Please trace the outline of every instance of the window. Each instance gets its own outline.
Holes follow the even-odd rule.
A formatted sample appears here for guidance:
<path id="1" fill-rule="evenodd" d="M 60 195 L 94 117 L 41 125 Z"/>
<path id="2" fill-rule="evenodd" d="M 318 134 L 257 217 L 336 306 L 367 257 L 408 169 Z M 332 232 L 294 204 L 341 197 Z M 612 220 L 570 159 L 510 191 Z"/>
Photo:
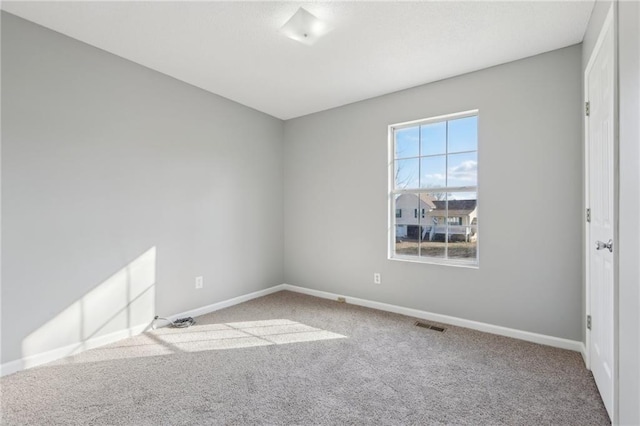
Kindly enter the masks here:
<path id="1" fill-rule="evenodd" d="M 390 161 L 389 174 L 390 219 L 389 234 L 389 255 L 390 259 L 409 260 L 430 263 L 478 265 L 478 180 L 477 176 L 478 158 L 478 111 L 460 113 L 389 126 Z M 402 209 L 413 209 L 413 217 L 398 216 L 397 212 Z"/>
<path id="2" fill-rule="evenodd" d="M 462 217 L 447 217 L 447 224 L 450 225 L 462 225 Z"/>
<path id="3" fill-rule="evenodd" d="M 397 218 L 401 218 L 402 216 L 402 209 L 396 209 L 395 212 L 395 217 Z"/>

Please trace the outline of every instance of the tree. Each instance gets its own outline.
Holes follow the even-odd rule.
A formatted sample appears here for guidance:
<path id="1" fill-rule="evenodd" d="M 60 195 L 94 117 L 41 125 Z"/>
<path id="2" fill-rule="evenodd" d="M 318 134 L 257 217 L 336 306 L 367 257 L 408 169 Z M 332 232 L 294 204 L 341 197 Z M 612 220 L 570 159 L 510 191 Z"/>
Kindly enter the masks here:
<path id="1" fill-rule="evenodd" d="M 442 192 L 430 192 L 431 196 L 437 201 L 443 201 L 447 199 L 448 197 L 452 196 L 452 193 Z M 431 188 L 433 187 L 433 185 L 429 185 L 426 187 Z"/>

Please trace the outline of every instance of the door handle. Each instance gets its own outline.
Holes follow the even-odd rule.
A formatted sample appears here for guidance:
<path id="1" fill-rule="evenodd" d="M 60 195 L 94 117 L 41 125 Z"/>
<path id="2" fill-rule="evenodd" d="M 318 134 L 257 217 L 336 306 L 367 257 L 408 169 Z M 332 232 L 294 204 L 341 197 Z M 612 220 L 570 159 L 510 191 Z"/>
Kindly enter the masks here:
<path id="1" fill-rule="evenodd" d="M 611 239 L 606 243 L 601 241 L 597 241 L 596 244 L 596 250 L 601 250 L 606 248 L 607 249 L 611 252 L 613 251 L 613 246 L 612 248 L 613 242 Z"/>

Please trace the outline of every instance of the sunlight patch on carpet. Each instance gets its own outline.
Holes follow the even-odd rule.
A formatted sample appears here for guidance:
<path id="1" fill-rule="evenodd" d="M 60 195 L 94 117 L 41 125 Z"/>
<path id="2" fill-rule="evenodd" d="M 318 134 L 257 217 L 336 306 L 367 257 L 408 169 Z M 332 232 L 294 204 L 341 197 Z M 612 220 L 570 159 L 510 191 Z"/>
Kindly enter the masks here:
<path id="1" fill-rule="evenodd" d="M 173 328 L 167 327 L 153 330 L 131 338 L 82 353 L 56 362 L 58 364 L 82 363 L 173 354 L 183 352 L 196 352 L 216 350 L 225 350 L 318 341 L 348 338 L 343 335 L 286 319 L 265 320 L 211 324 L 197 324 L 188 328 Z"/>
<path id="2" fill-rule="evenodd" d="M 198 331 L 198 327 L 207 327 L 207 325 L 190 327 L 191 333 L 165 333 L 159 337 L 168 343 L 173 344 L 178 350 L 189 352 L 207 350 L 230 349 L 315 341 L 346 338 L 346 336 L 313 327 L 286 319 L 276 319 L 274 320 L 266 320 L 215 324 L 215 326 L 224 326 L 228 328 L 218 328 L 211 330 Z"/>

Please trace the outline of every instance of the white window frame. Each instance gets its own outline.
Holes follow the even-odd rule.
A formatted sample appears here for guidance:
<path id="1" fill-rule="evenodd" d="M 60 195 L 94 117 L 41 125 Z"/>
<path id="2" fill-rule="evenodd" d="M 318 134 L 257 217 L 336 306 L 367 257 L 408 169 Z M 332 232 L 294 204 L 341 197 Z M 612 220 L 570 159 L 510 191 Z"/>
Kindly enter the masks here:
<path id="1" fill-rule="evenodd" d="M 394 124 L 388 125 L 388 235 L 388 260 L 394 260 L 428 264 L 447 265 L 479 269 L 480 249 L 480 242 L 478 237 L 476 249 L 476 258 L 472 260 L 464 259 L 438 258 L 434 257 L 401 255 L 395 253 L 396 236 L 395 232 L 395 196 L 403 193 L 432 192 L 476 192 L 476 224 L 480 214 L 479 201 L 480 197 L 479 192 L 480 185 L 478 173 L 475 186 L 460 187 L 423 188 L 401 189 L 395 189 L 395 131 L 416 126 L 476 116 L 479 130 L 480 118 L 479 109 L 449 114 Z M 476 149 L 479 165 L 480 161 L 480 133 L 478 130 L 478 139 Z M 475 225 L 476 231 L 479 236 L 479 226 Z M 445 153 L 448 161 L 448 148 Z M 448 205 L 446 213 L 448 218 Z"/>

